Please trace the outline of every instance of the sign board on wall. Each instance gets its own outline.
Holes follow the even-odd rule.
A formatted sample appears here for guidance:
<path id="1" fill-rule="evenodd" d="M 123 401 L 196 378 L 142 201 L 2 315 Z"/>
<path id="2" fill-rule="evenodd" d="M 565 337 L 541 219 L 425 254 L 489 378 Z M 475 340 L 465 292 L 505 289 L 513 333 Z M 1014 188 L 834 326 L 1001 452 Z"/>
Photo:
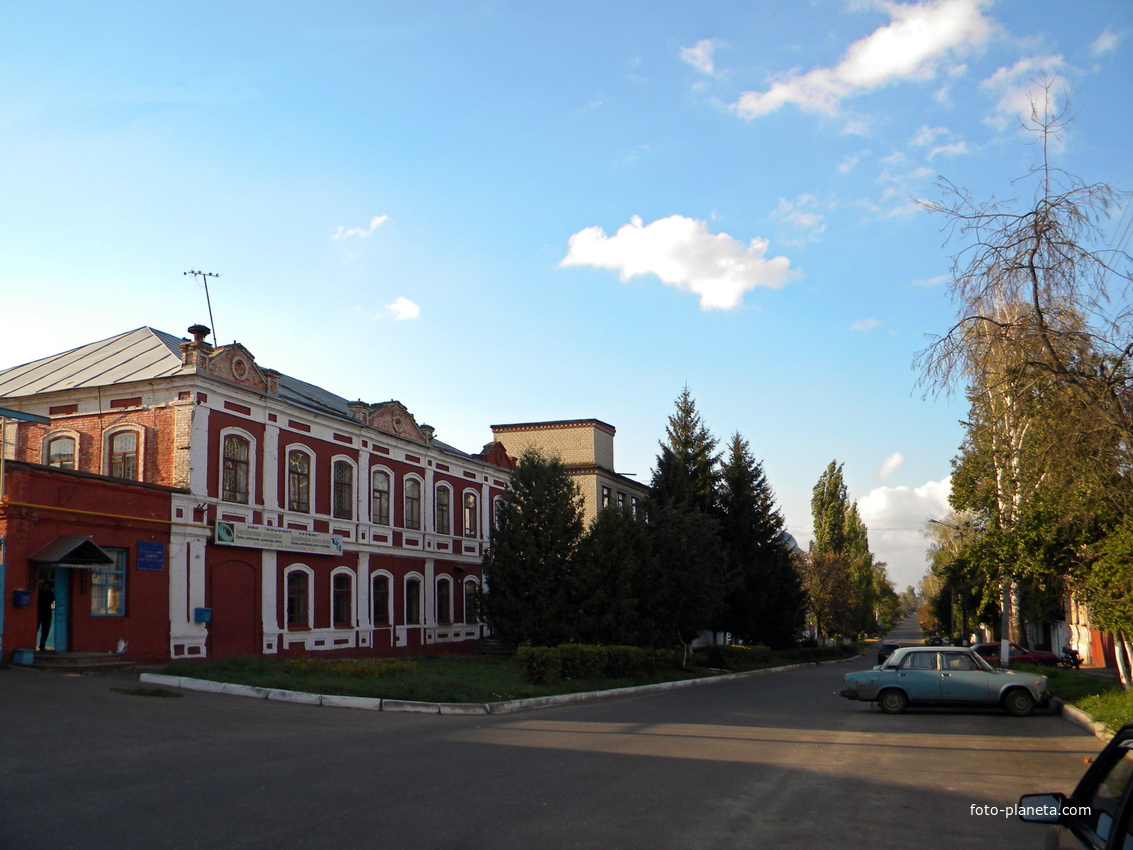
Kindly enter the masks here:
<path id="1" fill-rule="evenodd" d="M 324 555 L 342 555 L 342 538 L 331 534 L 218 520 L 215 527 L 214 542 L 218 544 L 240 547 Z"/>
<path id="2" fill-rule="evenodd" d="M 165 545 L 161 542 L 138 541 L 137 546 L 137 570 L 152 570 L 159 571 L 164 569 L 165 559 Z"/>

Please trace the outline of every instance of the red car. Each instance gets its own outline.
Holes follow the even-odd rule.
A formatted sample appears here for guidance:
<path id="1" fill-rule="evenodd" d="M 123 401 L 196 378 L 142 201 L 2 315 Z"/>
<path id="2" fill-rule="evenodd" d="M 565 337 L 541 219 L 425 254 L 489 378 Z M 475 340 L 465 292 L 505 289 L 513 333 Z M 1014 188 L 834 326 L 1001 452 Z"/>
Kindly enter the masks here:
<path id="1" fill-rule="evenodd" d="M 1009 664 L 1024 663 L 1045 666 L 1056 666 L 1058 659 L 1054 653 L 1040 650 L 1027 650 L 1014 643 L 1010 643 Z M 999 664 L 1001 655 L 1001 644 L 997 642 L 974 645 L 971 649 L 993 665 Z"/>

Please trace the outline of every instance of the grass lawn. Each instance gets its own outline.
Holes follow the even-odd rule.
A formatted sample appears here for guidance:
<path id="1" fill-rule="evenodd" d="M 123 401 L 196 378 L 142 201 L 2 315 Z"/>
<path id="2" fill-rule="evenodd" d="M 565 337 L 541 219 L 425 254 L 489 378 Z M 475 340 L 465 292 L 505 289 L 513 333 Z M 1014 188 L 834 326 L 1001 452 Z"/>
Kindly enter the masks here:
<path id="1" fill-rule="evenodd" d="M 1116 680 L 1089 673 L 1060 668 L 1040 667 L 1029 665 L 1019 665 L 1020 669 L 1039 673 L 1048 677 L 1048 688 L 1052 695 L 1085 712 L 1106 725 L 1111 731 L 1115 731 L 1126 723 L 1133 721 L 1133 691 L 1125 691 Z"/>
<path id="2" fill-rule="evenodd" d="M 511 658 L 476 656 L 455 656 L 406 659 L 322 659 L 302 658 L 280 659 L 241 658 L 218 661 L 180 662 L 168 665 L 162 670 L 164 674 L 313 693 L 445 703 L 485 703 L 569 693 L 610 689 L 714 675 L 714 671 L 696 667 L 668 669 L 655 674 L 616 679 L 559 680 L 540 686 L 523 680 L 519 665 Z"/>
<path id="3" fill-rule="evenodd" d="M 305 656 L 285 659 L 241 658 L 216 661 L 183 661 L 164 666 L 162 674 L 312 693 L 444 703 L 486 703 L 570 693 L 605 690 L 718 675 L 723 671 L 705 666 L 671 667 L 653 673 L 615 679 L 557 679 L 544 684 L 532 684 L 523 678 L 520 666 L 513 658 L 474 655 L 401 659 L 324 659 Z M 771 661 L 744 669 L 752 669 L 820 660 L 811 651 L 801 658 L 799 650 L 773 654 Z M 845 657 L 836 651 L 825 657 Z"/>

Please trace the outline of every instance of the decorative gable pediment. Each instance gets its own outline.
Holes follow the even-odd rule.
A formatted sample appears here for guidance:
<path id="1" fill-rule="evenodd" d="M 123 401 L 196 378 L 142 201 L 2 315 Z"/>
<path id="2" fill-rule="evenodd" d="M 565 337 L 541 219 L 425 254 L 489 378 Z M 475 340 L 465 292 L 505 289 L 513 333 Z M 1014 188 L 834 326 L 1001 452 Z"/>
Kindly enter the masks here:
<path id="1" fill-rule="evenodd" d="M 194 326 L 188 330 L 194 334 L 194 341 L 180 343 L 183 368 L 266 394 L 278 394 L 279 374 L 273 370 L 262 369 L 256 365 L 254 355 L 242 344 L 235 342 L 229 345 L 214 348 L 204 340 L 209 328 L 202 326 Z"/>
<path id="2" fill-rule="evenodd" d="M 361 402 L 351 403 L 350 407 L 357 420 L 382 432 L 425 445 L 429 445 L 430 441 L 423 429 L 403 404 L 395 400 L 372 405 Z"/>
<path id="3" fill-rule="evenodd" d="M 256 365 L 254 355 L 238 342 L 215 349 L 207 358 L 208 372 L 211 376 L 264 393 L 269 392 L 269 381 L 263 370 Z"/>

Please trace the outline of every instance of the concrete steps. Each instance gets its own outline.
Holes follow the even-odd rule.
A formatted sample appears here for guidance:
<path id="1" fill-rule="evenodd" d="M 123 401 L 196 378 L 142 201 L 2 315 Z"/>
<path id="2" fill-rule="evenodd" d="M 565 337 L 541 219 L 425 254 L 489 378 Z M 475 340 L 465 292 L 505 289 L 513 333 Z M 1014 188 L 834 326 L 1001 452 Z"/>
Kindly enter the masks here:
<path id="1" fill-rule="evenodd" d="M 34 669 L 59 672 L 78 673 L 119 672 L 135 667 L 133 662 L 124 660 L 116 653 L 92 653 L 88 652 L 60 653 L 49 651 L 35 651 L 31 661 L 25 665 Z"/>

